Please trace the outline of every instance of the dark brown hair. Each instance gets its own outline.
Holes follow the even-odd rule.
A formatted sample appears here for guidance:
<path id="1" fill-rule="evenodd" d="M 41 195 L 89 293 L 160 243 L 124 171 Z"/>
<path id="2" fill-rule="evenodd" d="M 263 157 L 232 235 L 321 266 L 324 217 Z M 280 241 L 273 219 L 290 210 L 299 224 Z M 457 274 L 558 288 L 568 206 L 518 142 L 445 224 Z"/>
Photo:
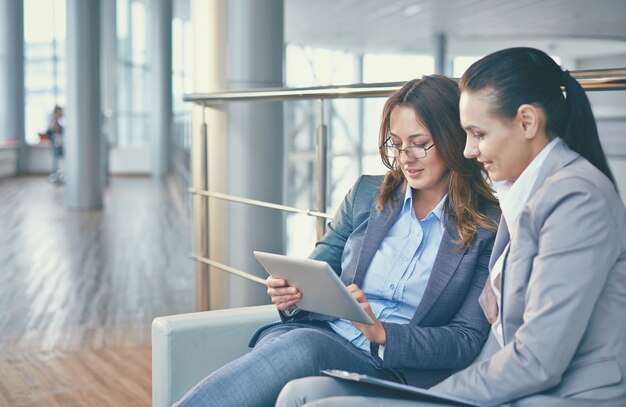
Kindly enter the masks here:
<path id="1" fill-rule="evenodd" d="M 506 49 L 490 54 L 471 65 L 463 75 L 460 84 L 461 90 L 471 92 L 484 90 L 490 92 L 493 103 L 492 112 L 498 116 L 507 119 L 514 118 L 521 104 L 533 104 L 541 108 L 546 116 L 546 131 L 549 137 L 561 137 L 570 148 L 584 157 L 603 173 L 615 184 L 600 142 L 595 121 L 588 98 L 581 86 L 567 71 L 563 71 L 551 57 L 539 49 L 519 47 Z M 566 97 L 562 94 L 562 85 L 565 90 Z"/>
<path id="2" fill-rule="evenodd" d="M 491 208 L 497 209 L 497 200 L 490 185 L 486 182 L 486 175 L 476 161 L 467 159 L 463 155 L 466 135 L 460 124 L 459 113 L 459 90 L 456 82 L 444 76 L 431 75 L 409 81 L 390 96 L 384 105 L 379 136 L 379 146 L 383 145 L 389 136 L 391 111 L 398 106 L 413 108 L 421 123 L 429 129 L 440 155 L 448 167 L 448 195 L 446 209 L 448 214 L 452 217 L 462 243 L 466 247 L 470 246 L 479 228 L 495 231 L 497 227 L 495 220 L 484 213 Z M 394 204 L 392 193 L 401 183 L 405 183 L 405 178 L 395 159 L 390 159 L 380 147 L 380 156 L 385 166 L 389 169 L 381 186 L 377 202 L 377 210 L 382 210 L 386 204 Z"/>

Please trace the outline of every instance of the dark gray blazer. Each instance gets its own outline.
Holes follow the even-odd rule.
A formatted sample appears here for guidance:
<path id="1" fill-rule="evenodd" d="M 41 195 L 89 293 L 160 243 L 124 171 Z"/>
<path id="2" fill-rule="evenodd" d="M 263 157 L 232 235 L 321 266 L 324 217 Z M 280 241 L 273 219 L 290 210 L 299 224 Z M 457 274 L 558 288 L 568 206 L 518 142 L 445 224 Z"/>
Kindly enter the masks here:
<path id="1" fill-rule="evenodd" d="M 439 382 L 456 370 L 467 366 L 479 352 L 488 335 L 489 326 L 477 301 L 488 274 L 488 265 L 495 233 L 480 229 L 470 249 L 453 242 L 459 239 L 453 220 L 448 220 L 439 250 L 422 300 L 409 324 L 383 323 L 387 337 L 383 362 L 378 359 L 378 345 L 372 345 L 372 354 L 380 363 L 382 368 L 403 372 L 408 383 L 420 387 L 429 387 Z M 318 242 L 310 257 L 328 262 L 346 285 L 354 283 L 362 287 L 366 272 L 376 251 L 401 212 L 401 205 L 388 205 L 379 213 L 375 202 L 383 176 L 361 176 L 349 192 L 332 220 L 324 237 Z M 316 314 L 301 312 L 293 318 L 283 318 L 283 320 L 323 320 L 329 318 Z M 393 193 L 398 202 L 402 202 L 405 190 L 401 185 Z M 499 213 L 495 212 L 490 214 L 497 221 Z"/>

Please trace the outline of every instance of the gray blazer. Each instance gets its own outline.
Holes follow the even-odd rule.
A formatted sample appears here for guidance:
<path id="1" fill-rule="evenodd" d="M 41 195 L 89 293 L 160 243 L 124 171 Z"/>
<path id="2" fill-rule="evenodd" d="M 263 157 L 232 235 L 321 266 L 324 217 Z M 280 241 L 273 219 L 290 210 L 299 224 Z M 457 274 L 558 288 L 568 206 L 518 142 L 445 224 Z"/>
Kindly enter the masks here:
<path id="1" fill-rule="evenodd" d="M 372 346 L 372 354 L 379 362 L 381 367 L 403 372 L 408 383 L 416 386 L 427 387 L 437 383 L 454 371 L 470 364 L 480 350 L 487 337 L 489 326 L 478 303 L 478 298 L 488 274 L 488 263 L 491 253 L 495 233 L 480 229 L 469 250 L 456 242 L 458 235 L 453 220 L 448 220 L 445 226 L 445 232 L 424 295 L 409 325 L 383 322 L 387 337 L 383 361 L 378 358 L 378 346 Z M 401 205 L 387 205 L 379 214 L 375 202 L 383 176 L 361 176 L 348 194 L 331 222 L 325 235 L 317 244 L 310 257 L 328 262 L 346 285 L 354 283 L 361 286 L 372 259 L 385 236 L 401 212 Z M 317 320 L 325 317 L 302 312 L 294 318 Z M 404 196 L 404 189 L 401 185 L 393 194 L 401 202 Z M 497 221 L 500 213 L 492 211 L 491 216 Z"/>
<path id="2" fill-rule="evenodd" d="M 626 405 L 626 278 L 626 212 L 618 194 L 607 178 L 587 161 L 561 143 L 551 151 L 539 174 L 530 196 L 518 219 L 517 231 L 510 238 L 511 245 L 504 262 L 501 308 L 505 346 L 448 379 L 433 388 L 493 406 L 514 400 L 517 405 L 563 405 L 564 399 L 590 400 L 594 406 L 604 399 L 614 404 L 620 400 Z M 498 257 L 508 236 L 508 228 L 499 229 L 493 256 Z"/>

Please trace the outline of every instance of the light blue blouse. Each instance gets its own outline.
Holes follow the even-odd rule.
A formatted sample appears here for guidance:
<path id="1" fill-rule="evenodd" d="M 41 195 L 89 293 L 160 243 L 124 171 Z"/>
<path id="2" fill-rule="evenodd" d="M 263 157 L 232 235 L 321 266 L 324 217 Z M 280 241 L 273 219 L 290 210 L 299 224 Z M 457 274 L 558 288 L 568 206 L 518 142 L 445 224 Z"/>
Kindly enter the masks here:
<path id="1" fill-rule="evenodd" d="M 401 213 L 395 223 L 390 229 L 373 258 L 365 277 L 362 288 L 374 313 L 379 320 L 399 324 L 408 324 L 423 296 L 432 270 L 445 228 L 444 209 L 447 194 L 423 220 L 417 220 L 412 204 L 412 188 L 408 187 L 405 196 Z M 347 320 L 335 320 L 330 323 L 333 330 L 359 348 L 369 353 L 370 344 L 366 337 Z"/>

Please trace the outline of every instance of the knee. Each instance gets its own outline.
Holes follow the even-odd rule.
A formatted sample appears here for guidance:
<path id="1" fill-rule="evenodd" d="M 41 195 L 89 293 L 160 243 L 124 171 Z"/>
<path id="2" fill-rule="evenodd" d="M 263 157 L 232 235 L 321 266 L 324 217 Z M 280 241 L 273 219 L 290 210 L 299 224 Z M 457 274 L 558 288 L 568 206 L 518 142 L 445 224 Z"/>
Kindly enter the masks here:
<path id="1" fill-rule="evenodd" d="M 306 384 L 308 378 L 303 378 L 299 379 L 296 379 L 289 382 L 284 386 L 279 395 L 276 403 L 276 407 L 297 407 L 301 406 L 307 402 L 305 394 L 306 394 L 305 390 L 311 387 Z"/>

